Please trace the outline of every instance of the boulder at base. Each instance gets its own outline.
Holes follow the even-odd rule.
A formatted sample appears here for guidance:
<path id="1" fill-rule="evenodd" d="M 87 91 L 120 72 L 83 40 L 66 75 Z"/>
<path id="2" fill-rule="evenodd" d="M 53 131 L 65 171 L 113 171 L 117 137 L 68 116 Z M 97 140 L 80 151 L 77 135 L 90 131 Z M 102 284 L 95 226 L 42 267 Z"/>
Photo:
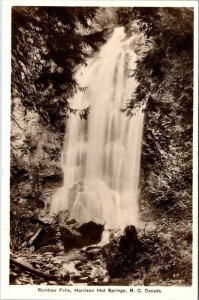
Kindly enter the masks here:
<path id="1" fill-rule="evenodd" d="M 102 252 L 106 261 L 107 270 L 109 274 L 112 278 L 118 278 L 123 276 L 130 271 L 134 270 L 133 269 L 134 264 L 136 260 L 137 252 L 138 254 L 141 248 L 141 245 L 138 239 L 137 232 L 135 226 L 131 225 L 125 228 L 123 235 L 114 239 L 110 241 L 110 243 L 104 246 Z"/>
<path id="2" fill-rule="evenodd" d="M 64 245 L 65 250 L 68 251 L 74 248 L 80 248 L 100 242 L 103 230 L 104 230 L 104 224 L 96 223 L 93 221 L 88 221 L 90 222 L 82 223 L 76 223 L 62 227 L 60 229 L 61 235 L 61 239 Z"/>
<path id="3" fill-rule="evenodd" d="M 47 251 L 51 251 L 56 254 L 56 253 L 64 250 L 68 251 L 75 248 L 80 248 L 94 244 L 97 244 L 101 239 L 102 233 L 104 230 L 104 224 L 100 223 L 100 221 L 91 221 L 83 223 L 78 222 L 74 219 L 70 219 L 70 214 L 68 210 L 64 210 L 59 212 L 57 216 L 51 216 L 45 215 L 33 220 L 39 227 L 38 229 L 32 237 L 31 240 L 26 243 L 30 246 L 34 246 L 35 251 L 37 251 L 41 253 L 45 253 Z"/>

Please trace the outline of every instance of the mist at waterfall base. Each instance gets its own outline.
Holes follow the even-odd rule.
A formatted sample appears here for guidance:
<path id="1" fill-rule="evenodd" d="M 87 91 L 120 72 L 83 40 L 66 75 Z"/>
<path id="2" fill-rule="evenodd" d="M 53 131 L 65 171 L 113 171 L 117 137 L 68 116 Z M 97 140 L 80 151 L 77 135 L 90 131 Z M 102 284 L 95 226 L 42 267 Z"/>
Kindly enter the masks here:
<path id="1" fill-rule="evenodd" d="M 64 174 L 64 185 L 56 191 L 51 200 L 50 213 L 57 213 L 61 210 L 68 209 L 73 219 L 85 222 L 92 220 L 98 220 L 104 223 L 106 228 L 122 228 L 130 224 L 136 225 L 139 219 L 138 214 L 139 180 L 142 134 L 144 114 L 142 108 L 138 109 L 134 116 L 130 118 L 121 112 L 132 95 L 138 84 L 136 80 L 130 75 L 136 67 L 136 56 L 132 46 L 137 40 L 137 35 L 127 38 L 123 27 L 115 29 L 111 38 L 101 49 L 97 56 L 90 60 L 87 66 L 80 69 L 75 76 L 81 86 L 87 89 L 83 92 L 78 92 L 70 101 L 70 107 L 74 109 L 83 109 L 90 107 L 89 115 L 87 120 L 80 118 L 79 114 L 71 114 L 67 120 L 64 147 L 62 155 L 62 166 Z"/>

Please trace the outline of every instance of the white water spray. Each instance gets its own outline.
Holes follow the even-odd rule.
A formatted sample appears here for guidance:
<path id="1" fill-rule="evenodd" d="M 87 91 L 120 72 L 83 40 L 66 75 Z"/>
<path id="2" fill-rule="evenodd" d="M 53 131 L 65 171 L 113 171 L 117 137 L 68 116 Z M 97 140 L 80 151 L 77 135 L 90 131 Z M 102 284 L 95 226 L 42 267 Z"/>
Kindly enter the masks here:
<path id="1" fill-rule="evenodd" d="M 99 219 L 106 223 L 106 228 L 121 227 L 130 224 L 137 224 L 138 215 L 139 178 L 143 121 L 144 116 L 141 107 L 132 118 L 128 118 L 121 110 L 132 95 L 138 83 L 135 79 L 129 76 L 136 67 L 136 54 L 130 47 L 137 36 L 126 38 L 123 28 L 116 28 L 111 39 L 102 48 L 97 57 L 93 59 L 87 67 L 80 70 L 77 75 L 77 79 L 82 87 L 87 87 L 86 92 L 79 92 L 69 101 L 72 109 L 82 109 L 91 107 L 87 121 L 83 119 L 77 114 L 71 114 L 67 122 L 64 149 L 62 157 L 64 176 L 64 184 L 53 196 L 50 209 L 50 213 L 57 213 L 63 209 L 69 209 L 72 217 L 79 221 L 86 221 Z"/>

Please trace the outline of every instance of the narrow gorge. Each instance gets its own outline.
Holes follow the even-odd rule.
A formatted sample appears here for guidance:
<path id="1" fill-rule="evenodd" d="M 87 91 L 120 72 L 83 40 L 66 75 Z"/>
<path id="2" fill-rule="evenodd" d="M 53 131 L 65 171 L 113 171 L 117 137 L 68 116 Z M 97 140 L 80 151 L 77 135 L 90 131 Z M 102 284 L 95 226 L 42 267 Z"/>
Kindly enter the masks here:
<path id="1" fill-rule="evenodd" d="M 192 284 L 192 164 L 193 104 L 193 12 L 192 8 L 140 7 L 20 7 L 12 7 L 12 74 L 10 180 L 10 284 L 17 285 L 106 285 L 159 285 L 175 285 L 188 286 Z"/>

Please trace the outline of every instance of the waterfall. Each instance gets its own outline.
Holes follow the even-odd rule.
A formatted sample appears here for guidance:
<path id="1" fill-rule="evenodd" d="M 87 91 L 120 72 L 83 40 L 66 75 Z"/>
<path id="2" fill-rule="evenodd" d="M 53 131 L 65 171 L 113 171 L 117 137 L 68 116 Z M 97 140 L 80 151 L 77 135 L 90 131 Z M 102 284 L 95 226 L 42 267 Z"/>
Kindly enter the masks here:
<path id="1" fill-rule="evenodd" d="M 76 79 L 82 87 L 86 87 L 85 91 L 79 92 L 70 100 L 70 107 L 74 109 L 83 109 L 90 107 L 89 115 L 87 120 L 80 118 L 79 114 L 71 114 L 67 120 L 64 148 L 62 155 L 62 164 L 64 175 L 64 182 L 62 187 L 56 191 L 51 200 L 50 213 L 57 213 L 63 209 L 69 209 L 72 217 L 79 221 L 100 220 L 106 223 L 107 228 L 122 227 L 128 224 L 137 224 L 138 217 L 139 178 L 143 121 L 144 115 L 141 107 L 131 119 L 121 111 L 131 97 L 138 84 L 135 78 L 130 75 L 136 67 L 136 55 L 131 46 L 138 37 L 134 36 L 127 38 L 123 27 L 115 29 L 111 38 L 101 49 L 97 56 L 90 60 L 87 66 L 82 68 L 77 72 Z"/>

